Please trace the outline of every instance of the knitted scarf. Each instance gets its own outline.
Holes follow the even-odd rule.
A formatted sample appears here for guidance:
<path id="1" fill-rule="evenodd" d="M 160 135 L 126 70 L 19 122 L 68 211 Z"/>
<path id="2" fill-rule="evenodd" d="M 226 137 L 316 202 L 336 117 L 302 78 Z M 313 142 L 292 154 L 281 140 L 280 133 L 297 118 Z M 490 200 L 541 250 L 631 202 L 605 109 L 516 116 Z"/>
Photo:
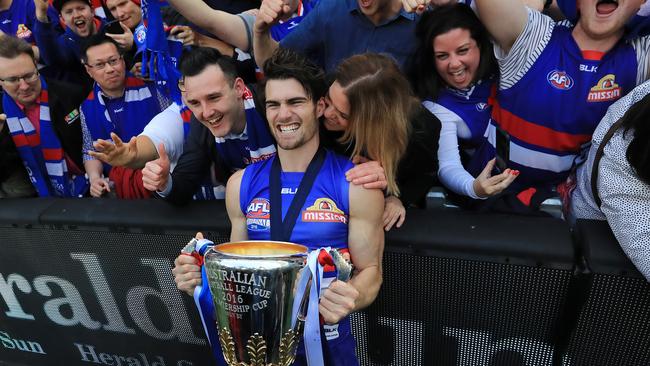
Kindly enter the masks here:
<path id="1" fill-rule="evenodd" d="M 27 170 L 31 181 L 40 196 L 45 197 L 53 196 L 60 197 L 77 197 L 82 195 L 87 191 L 88 183 L 84 176 L 68 175 L 68 169 L 61 144 L 54 130 L 50 117 L 49 100 L 46 82 L 41 77 L 40 114 L 40 133 L 37 133 L 35 128 L 21 109 L 12 98 L 5 94 L 3 98 L 3 105 L 7 118 L 7 124 L 13 140 Z"/>

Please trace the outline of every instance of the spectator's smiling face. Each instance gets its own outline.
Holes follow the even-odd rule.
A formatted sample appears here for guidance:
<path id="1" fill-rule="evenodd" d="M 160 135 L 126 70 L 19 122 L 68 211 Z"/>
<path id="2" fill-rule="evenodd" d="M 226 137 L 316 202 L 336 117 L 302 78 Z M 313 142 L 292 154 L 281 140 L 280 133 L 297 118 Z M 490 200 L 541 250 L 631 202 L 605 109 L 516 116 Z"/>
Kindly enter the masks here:
<path id="1" fill-rule="evenodd" d="M 29 55 L 25 54 L 20 55 L 11 59 L 0 57 L 0 79 L 4 80 L 0 84 L 8 95 L 15 101 L 24 106 L 28 106 L 35 102 L 39 96 L 41 91 L 41 84 L 35 64 Z M 18 80 L 12 80 L 18 78 Z"/>
<path id="2" fill-rule="evenodd" d="M 86 52 L 87 59 L 85 66 L 88 73 L 98 84 L 101 88 L 103 92 L 112 97 L 120 96 L 123 92 L 126 76 L 126 69 L 124 61 L 116 47 L 113 43 L 107 42 L 96 46 L 90 47 Z"/>
<path id="3" fill-rule="evenodd" d="M 620 38 L 624 31 L 624 26 L 639 9 L 645 0 L 578 0 L 577 5 L 580 16 L 577 25 L 586 36 L 592 39 L 603 39 L 609 37 L 615 37 Z"/>
<path id="4" fill-rule="evenodd" d="M 217 65 L 210 65 L 197 75 L 184 77 L 182 85 L 184 102 L 200 122 L 216 137 L 223 137 L 231 133 L 242 133 L 246 122 L 243 104 L 244 84 L 241 78 L 237 78 L 233 81 L 228 79 Z"/>
<path id="5" fill-rule="evenodd" d="M 82 1 L 70 1 L 65 3 L 61 9 L 61 17 L 68 28 L 70 28 L 73 32 L 81 37 L 86 37 L 95 33 L 94 19 L 91 7 L 86 3 Z"/>
<path id="6" fill-rule="evenodd" d="M 344 131 L 349 127 L 350 106 L 349 101 L 343 89 L 336 80 L 330 87 L 326 99 L 326 108 L 324 112 L 324 127 L 330 131 Z"/>
<path id="7" fill-rule="evenodd" d="M 129 29 L 134 30 L 142 20 L 142 16 L 140 7 L 130 0 L 107 0 L 106 5 L 108 9 L 114 18 L 125 24 Z"/>
<path id="8" fill-rule="evenodd" d="M 480 63 L 480 51 L 475 40 L 471 36 L 469 30 L 461 28 L 456 28 L 437 36 L 433 40 L 433 50 L 436 70 L 445 83 L 451 87 L 458 89 L 466 88 L 473 83 L 476 76 L 476 72 Z"/>
<path id="9" fill-rule="evenodd" d="M 265 88 L 265 96 L 266 116 L 271 130 L 279 147 L 285 150 L 290 150 L 298 148 L 315 138 L 318 138 L 318 118 L 323 115 L 324 103 L 322 99 L 315 103 L 309 97 L 304 88 L 296 79 L 272 79 L 267 81 Z"/>

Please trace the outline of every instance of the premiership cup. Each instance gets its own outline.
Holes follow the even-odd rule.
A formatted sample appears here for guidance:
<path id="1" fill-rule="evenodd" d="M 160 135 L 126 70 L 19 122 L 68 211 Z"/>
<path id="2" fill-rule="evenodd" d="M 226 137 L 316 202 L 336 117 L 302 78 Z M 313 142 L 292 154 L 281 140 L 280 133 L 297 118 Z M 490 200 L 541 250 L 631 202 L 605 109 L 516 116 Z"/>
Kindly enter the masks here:
<path id="1" fill-rule="evenodd" d="M 206 273 L 215 308 L 217 328 L 222 351 L 226 363 L 231 366 L 288 366 L 293 363 L 300 336 L 293 308 L 300 276 L 308 275 L 308 271 L 302 271 L 308 252 L 307 247 L 291 243 L 267 241 L 244 241 L 215 245 L 205 256 Z"/>

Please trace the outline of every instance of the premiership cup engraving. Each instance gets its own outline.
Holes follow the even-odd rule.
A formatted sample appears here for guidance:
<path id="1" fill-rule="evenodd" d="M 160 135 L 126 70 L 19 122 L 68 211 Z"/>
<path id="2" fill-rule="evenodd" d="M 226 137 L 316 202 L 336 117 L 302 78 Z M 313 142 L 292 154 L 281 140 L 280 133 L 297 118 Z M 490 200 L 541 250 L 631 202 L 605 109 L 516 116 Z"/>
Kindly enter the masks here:
<path id="1" fill-rule="evenodd" d="M 302 274 L 308 249 L 301 245 L 279 242 L 247 241 L 216 245 L 205 256 L 206 271 L 216 313 L 216 324 L 224 357 L 227 364 L 233 366 L 288 366 L 293 363 L 300 336 L 298 330 L 292 327 L 292 313 L 297 284 Z"/>

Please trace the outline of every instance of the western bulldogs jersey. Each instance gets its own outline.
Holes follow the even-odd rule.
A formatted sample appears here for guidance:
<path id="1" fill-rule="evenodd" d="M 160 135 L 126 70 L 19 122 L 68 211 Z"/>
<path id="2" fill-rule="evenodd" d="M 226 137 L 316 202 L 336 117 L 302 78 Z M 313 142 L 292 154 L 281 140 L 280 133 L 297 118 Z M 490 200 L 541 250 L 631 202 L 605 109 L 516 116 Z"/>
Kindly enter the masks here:
<path id="1" fill-rule="evenodd" d="M 610 105 L 615 101 L 629 92 L 636 84 L 637 63 L 634 48 L 622 41 L 604 55 L 587 51 L 582 53 L 571 34 L 572 28 L 562 23 L 555 26 L 548 44 L 526 74 L 510 88 L 498 91 L 492 107 L 492 119 L 487 131 L 488 143 L 484 143 L 477 153 L 472 172 L 478 172 L 495 155 L 496 125 L 510 135 L 509 168 L 520 170 L 521 174 L 513 184 L 514 189 L 535 186 L 546 186 L 558 184 L 565 179 L 584 145 L 589 143 L 592 133 Z"/>
<path id="2" fill-rule="evenodd" d="M 345 172 L 354 166 L 346 157 L 340 156 L 327 150 L 324 163 L 315 180 L 312 188 L 298 216 L 290 241 L 307 246 L 312 250 L 322 247 L 347 248 L 349 209 L 349 183 L 345 178 Z M 269 179 L 273 158 L 262 162 L 249 165 L 244 172 L 240 188 L 240 207 L 246 218 L 247 229 L 250 240 L 268 240 L 270 236 L 270 208 Z M 304 174 L 296 172 L 281 172 L 282 190 L 282 217 L 284 218 Z"/>
<path id="3" fill-rule="evenodd" d="M 462 139 L 461 144 L 471 148 L 477 148 L 484 140 L 484 133 L 489 122 L 491 109 L 487 102 L 490 95 L 495 84 L 494 80 L 490 79 L 482 82 L 477 83 L 467 90 L 459 90 L 451 88 L 446 88 L 442 89 L 435 103 L 440 105 L 453 112 L 464 121 L 471 133 L 470 139 Z"/>
<path id="4" fill-rule="evenodd" d="M 317 175 L 311 190 L 297 218 L 290 241 L 304 245 L 312 250 L 328 246 L 341 249 L 347 248 L 349 211 L 349 183 L 345 178 L 345 172 L 354 166 L 347 158 L 326 150 L 325 161 Z M 249 165 L 244 171 L 240 187 L 240 207 L 245 216 L 249 240 L 270 240 L 270 204 L 269 181 L 272 163 L 277 157 Z M 347 316 L 336 325 L 323 325 L 323 335 L 328 341 L 324 351 L 326 364 L 346 366 L 359 365 L 355 353 L 355 342 L 351 332 L 350 320 Z M 283 221 L 304 174 L 296 172 L 281 172 L 282 217 Z M 304 346 L 301 339 L 294 365 L 306 365 Z M 334 272 L 325 272 L 322 290 L 332 281 Z"/>

